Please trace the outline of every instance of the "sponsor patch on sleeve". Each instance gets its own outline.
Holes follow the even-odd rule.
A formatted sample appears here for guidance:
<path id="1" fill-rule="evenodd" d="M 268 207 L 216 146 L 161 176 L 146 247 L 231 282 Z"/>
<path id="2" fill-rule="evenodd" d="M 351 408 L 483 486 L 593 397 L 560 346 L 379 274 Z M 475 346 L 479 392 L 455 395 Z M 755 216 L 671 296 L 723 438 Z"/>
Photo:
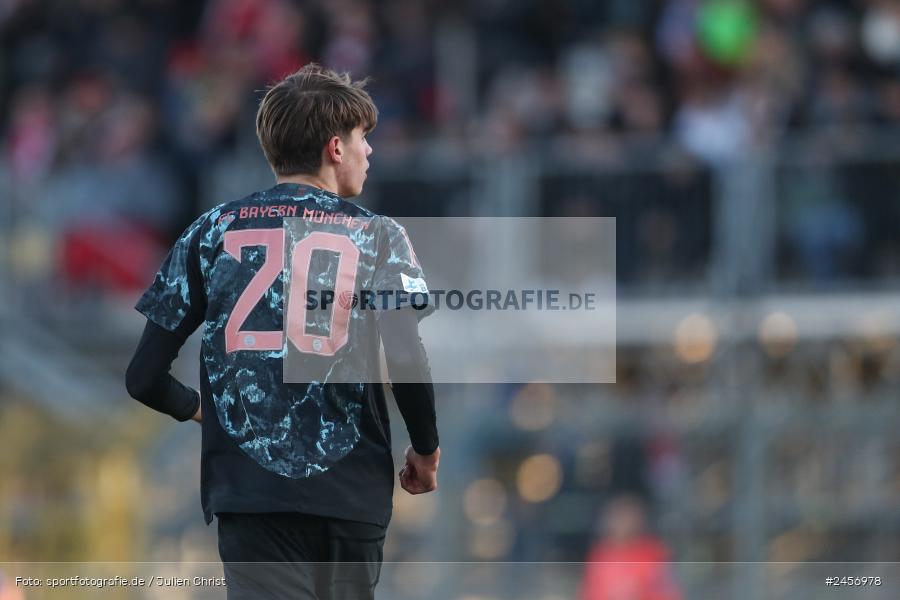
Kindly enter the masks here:
<path id="1" fill-rule="evenodd" d="M 425 280 L 422 278 L 418 278 L 410 277 L 403 273 L 401 273 L 401 278 L 404 290 L 410 293 L 420 293 L 429 294 Z"/>

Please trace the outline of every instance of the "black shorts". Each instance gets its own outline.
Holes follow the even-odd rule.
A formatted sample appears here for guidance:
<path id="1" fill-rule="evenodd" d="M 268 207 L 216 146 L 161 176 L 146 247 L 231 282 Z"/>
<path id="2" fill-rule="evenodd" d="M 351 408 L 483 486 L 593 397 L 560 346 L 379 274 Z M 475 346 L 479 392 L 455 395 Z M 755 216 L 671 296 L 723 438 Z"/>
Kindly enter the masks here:
<path id="1" fill-rule="evenodd" d="M 257 599 L 262 600 L 371 600 L 379 578 L 383 556 L 385 528 L 373 524 L 295 513 L 219 513 L 218 517 L 218 547 L 224 568 L 229 600 Z"/>

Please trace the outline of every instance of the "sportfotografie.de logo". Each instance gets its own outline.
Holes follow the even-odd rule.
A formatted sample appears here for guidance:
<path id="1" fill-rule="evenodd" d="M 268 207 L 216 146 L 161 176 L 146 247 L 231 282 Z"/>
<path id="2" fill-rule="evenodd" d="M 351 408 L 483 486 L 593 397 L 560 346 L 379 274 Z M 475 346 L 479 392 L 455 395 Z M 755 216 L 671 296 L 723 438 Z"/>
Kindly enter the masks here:
<path id="1" fill-rule="evenodd" d="M 420 311 L 432 306 L 436 310 L 447 309 L 451 310 L 504 311 L 544 310 L 548 311 L 571 310 L 596 310 L 596 292 L 562 292 L 556 289 L 526 289 L 516 290 L 482 289 L 464 290 L 455 289 L 445 290 L 439 289 L 429 290 L 424 291 L 388 290 L 360 290 L 356 292 L 345 290 L 337 294 L 332 290 L 306 290 L 306 310 L 327 310 L 334 304 L 343 309 L 376 310 L 399 309 L 408 306 Z"/>

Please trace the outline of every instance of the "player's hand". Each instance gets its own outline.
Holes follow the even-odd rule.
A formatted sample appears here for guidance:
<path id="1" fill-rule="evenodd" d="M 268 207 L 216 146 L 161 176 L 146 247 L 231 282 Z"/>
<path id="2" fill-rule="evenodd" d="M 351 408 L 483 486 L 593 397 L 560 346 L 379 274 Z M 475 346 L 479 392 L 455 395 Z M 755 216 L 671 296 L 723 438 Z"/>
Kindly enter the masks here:
<path id="1" fill-rule="evenodd" d="M 409 493 L 415 495 L 437 490 L 437 473 L 440 456 L 440 448 L 430 455 L 420 455 L 413 450 L 412 446 L 408 446 L 405 452 L 406 461 L 399 473 L 401 487 Z"/>

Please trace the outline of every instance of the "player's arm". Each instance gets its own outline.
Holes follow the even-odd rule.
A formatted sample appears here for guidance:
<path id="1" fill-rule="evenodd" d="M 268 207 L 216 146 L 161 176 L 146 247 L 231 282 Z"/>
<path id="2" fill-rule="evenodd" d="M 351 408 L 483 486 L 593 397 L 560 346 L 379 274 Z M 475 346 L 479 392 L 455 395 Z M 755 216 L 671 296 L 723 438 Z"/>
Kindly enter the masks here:
<path id="1" fill-rule="evenodd" d="M 171 332 L 148 320 L 136 350 L 126 372 L 126 388 L 131 396 L 152 409 L 171 416 L 179 421 L 193 419 L 199 422 L 201 417 L 200 406 L 200 396 L 197 391 L 179 382 L 170 372 L 172 363 L 186 340 L 174 332 Z"/>
<path id="2" fill-rule="evenodd" d="M 400 473 L 401 486 L 409 492 L 415 494 L 428 492 L 437 488 L 437 472 L 440 454 L 435 408 L 434 389 L 426 354 L 418 333 L 418 320 L 414 310 L 408 309 L 390 310 L 380 316 L 378 326 L 385 352 L 386 359 L 394 396 L 410 437 L 411 445 L 406 451 L 406 463 Z"/>
<path id="3" fill-rule="evenodd" d="M 201 418 L 199 393 L 176 380 L 170 373 L 171 366 L 185 342 L 204 320 L 206 301 L 199 257 L 199 240 L 209 212 L 195 221 L 180 237 L 164 261 L 152 284 L 134 307 L 147 318 L 145 329 L 126 373 L 126 386 L 130 395 L 147 406 L 181 421 L 193 419 L 199 422 Z"/>

